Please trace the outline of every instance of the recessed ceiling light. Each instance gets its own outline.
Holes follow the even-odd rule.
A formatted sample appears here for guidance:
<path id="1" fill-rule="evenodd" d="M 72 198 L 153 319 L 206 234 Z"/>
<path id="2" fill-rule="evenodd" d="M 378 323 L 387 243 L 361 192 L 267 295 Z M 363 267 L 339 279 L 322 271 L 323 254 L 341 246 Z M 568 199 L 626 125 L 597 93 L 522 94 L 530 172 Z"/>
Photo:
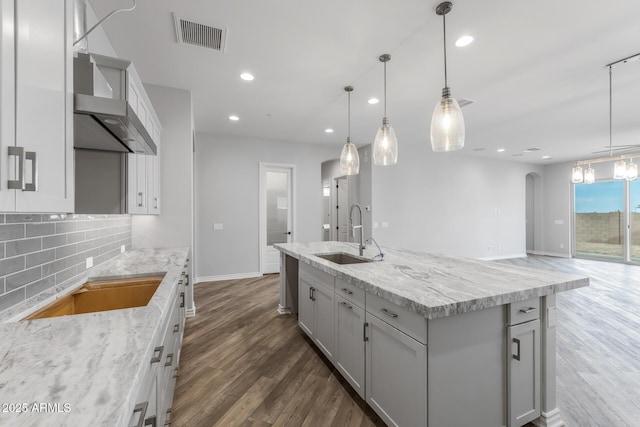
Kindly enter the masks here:
<path id="1" fill-rule="evenodd" d="M 505 151 L 507 149 L 503 148 L 499 148 L 498 150 L 497 148 L 497 152 L 501 152 L 500 153 Z"/>
<path id="2" fill-rule="evenodd" d="M 464 35 L 462 36 L 456 40 L 455 45 L 458 47 L 463 47 L 468 45 L 472 43 L 474 39 L 472 36 L 468 35 Z"/>
<path id="3" fill-rule="evenodd" d="M 239 117 L 235 115 L 230 115 L 229 118 L 229 120 L 234 121 L 238 121 L 239 119 Z"/>
<path id="4" fill-rule="evenodd" d="M 325 129 L 325 133 L 333 133 L 334 131 L 334 130 L 330 128 L 326 128 L 328 129 Z"/>
<path id="5" fill-rule="evenodd" d="M 369 104 L 373 105 L 379 103 L 379 99 L 378 99 L 374 97 L 375 98 L 370 98 L 368 101 Z"/>
<path id="6" fill-rule="evenodd" d="M 551 158 L 551 156 L 547 155 L 543 156 L 542 155 L 542 159 L 546 160 Z"/>
<path id="7" fill-rule="evenodd" d="M 250 73 L 246 72 L 243 72 L 240 76 L 241 79 L 246 81 L 250 81 L 254 80 L 254 76 Z"/>

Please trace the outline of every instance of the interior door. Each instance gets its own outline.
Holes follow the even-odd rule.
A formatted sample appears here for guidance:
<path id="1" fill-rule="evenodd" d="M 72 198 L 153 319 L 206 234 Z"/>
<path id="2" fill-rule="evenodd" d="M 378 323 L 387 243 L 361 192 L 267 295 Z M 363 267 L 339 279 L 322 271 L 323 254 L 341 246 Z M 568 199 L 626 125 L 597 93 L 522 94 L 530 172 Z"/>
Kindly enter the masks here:
<path id="1" fill-rule="evenodd" d="M 263 167 L 262 176 L 262 213 L 263 217 L 262 226 L 262 274 L 276 273 L 280 271 L 280 255 L 278 250 L 274 249 L 273 245 L 279 243 L 289 243 L 293 241 L 292 189 L 292 167 Z"/>
<path id="2" fill-rule="evenodd" d="M 337 222 L 336 230 L 337 232 L 337 240 L 343 242 L 349 241 L 349 237 L 348 235 L 349 229 L 348 220 L 349 222 L 348 201 L 349 192 L 348 189 L 348 177 L 341 177 L 336 179 L 337 195 L 337 201 L 336 205 L 337 215 L 336 214 Z"/>

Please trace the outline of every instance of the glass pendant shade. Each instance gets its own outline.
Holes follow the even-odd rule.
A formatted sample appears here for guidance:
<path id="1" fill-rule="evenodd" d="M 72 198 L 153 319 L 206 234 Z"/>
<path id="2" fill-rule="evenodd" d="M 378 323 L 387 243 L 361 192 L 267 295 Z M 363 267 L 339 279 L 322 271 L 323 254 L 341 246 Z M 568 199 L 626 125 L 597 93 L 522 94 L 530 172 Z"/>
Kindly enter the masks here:
<path id="1" fill-rule="evenodd" d="M 347 141 L 342 150 L 340 160 L 340 165 L 341 173 L 347 175 L 357 175 L 359 172 L 359 156 L 357 148 L 351 141 L 350 136 Z"/>
<path id="2" fill-rule="evenodd" d="M 626 164 L 624 161 L 620 160 L 615 163 L 614 170 L 614 174 L 613 178 L 616 179 L 625 179 L 627 176 L 627 169 Z"/>
<path id="3" fill-rule="evenodd" d="M 465 133 L 465 127 L 462 112 L 456 100 L 451 96 L 449 88 L 445 86 L 441 99 L 435 107 L 432 117 L 430 133 L 432 149 L 435 152 L 445 152 L 458 150 L 464 147 Z"/>
<path id="4" fill-rule="evenodd" d="M 395 132 L 388 122 L 387 118 L 385 117 L 382 125 L 378 130 L 374 141 L 373 152 L 374 165 L 394 165 L 397 163 L 398 155 L 398 147 Z"/>
<path id="5" fill-rule="evenodd" d="M 586 170 L 584 174 L 584 183 L 589 184 L 591 184 L 595 182 L 595 171 L 589 166 Z"/>
<path id="6" fill-rule="evenodd" d="M 630 181 L 635 180 L 638 178 L 638 171 L 637 164 L 632 162 L 631 162 L 627 165 L 626 174 L 626 180 Z"/>
<path id="7" fill-rule="evenodd" d="M 575 165 L 572 171 L 572 183 L 576 184 L 577 183 L 582 183 L 584 179 L 583 176 L 583 170 L 581 166 Z"/>

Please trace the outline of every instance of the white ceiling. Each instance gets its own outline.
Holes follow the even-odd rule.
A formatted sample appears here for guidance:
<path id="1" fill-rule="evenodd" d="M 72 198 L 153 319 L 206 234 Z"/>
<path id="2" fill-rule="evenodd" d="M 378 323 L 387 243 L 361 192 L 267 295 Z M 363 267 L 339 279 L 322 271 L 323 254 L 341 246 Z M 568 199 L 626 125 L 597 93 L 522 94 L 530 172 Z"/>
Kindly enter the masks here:
<path id="1" fill-rule="evenodd" d="M 388 117 L 398 136 L 401 162 L 403 144 L 429 144 L 429 124 L 443 85 L 442 18 L 435 15 L 436 0 L 332 0 L 316 1 L 282 0 L 139 0 L 135 12 L 117 14 L 103 26 L 119 56 L 133 61 L 143 82 L 188 89 L 193 92 L 196 131 L 293 142 L 330 144 L 336 147 L 336 158 L 347 136 L 347 97 L 342 87 L 352 84 L 352 137 L 357 146 L 372 142 L 383 115 L 383 104 L 369 105 L 366 100 L 375 95 L 382 100 L 383 68 L 377 56 L 388 52 L 392 58 L 388 65 Z M 478 101 L 463 109 L 466 125 L 466 146 L 458 153 L 536 163 L 551 163 L 588 157 L 608 147 L 608 73 L 606 64 L 640 52 L 640 0 L 591 1 L 577 0 L 482 0 L 455 0 L 447 21 L 449 84 L 454 97 Z M 613 144 L 640 144 L 640 61 L 614 69 Z M 229 28 L 226 53 L 177 43 L 172 13 L 199 23 Z M 114 8 L 130 6 L 131 0 L 89 0 L 99 18 Z M 452 44 L 462 34 L 472 34 L 476 39 L 472 45 L 459 49 Z M 243 70 L 253 72 L 255 80 L 247 83 L 238 77 Z M 535 153 L 522 153 L 523 148 L 541 148 Z M 241 117 L 236 123 L 227 119 L 231 113 Z M 323 132 L 328 126 L 336 130 L 332 135 Z"/>

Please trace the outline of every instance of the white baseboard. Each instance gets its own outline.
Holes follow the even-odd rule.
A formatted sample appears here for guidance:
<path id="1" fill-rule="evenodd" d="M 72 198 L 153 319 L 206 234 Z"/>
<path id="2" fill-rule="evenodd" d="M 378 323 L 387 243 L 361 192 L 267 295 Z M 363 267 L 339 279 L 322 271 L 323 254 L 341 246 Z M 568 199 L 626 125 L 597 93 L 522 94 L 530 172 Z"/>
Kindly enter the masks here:
<path id="1" fill-rule="evenodd" d="M 529 253 L 533 255 L 549 256 L 554 257 L 569 258 L 573 257 L 569 254 L 563 253 L 559 253 L 543 251 L 530 251 Z"/>
<path id="2" fill-rule="evenodd" d="M 522 253 L 518 254 L 510 254 L 502 255 L 487 257 L 483 257 L 477 258 L 477 259 L 485 261 L 489 261 L 506 259 L 517 258 L 521 258 L 526 257 L 526 253 Z"/>
<path id="3" fill-rule="evenodd" d="M 197 284 L 203 282 L 219 281 L 226 280 L 230 280 L 250 278 L 260 277 L 262 276 L 262 272 L 251 272 L 249 273 L 241 273 L 225 275 L 212 276 L 196 277 L 195 283 Z"/>

